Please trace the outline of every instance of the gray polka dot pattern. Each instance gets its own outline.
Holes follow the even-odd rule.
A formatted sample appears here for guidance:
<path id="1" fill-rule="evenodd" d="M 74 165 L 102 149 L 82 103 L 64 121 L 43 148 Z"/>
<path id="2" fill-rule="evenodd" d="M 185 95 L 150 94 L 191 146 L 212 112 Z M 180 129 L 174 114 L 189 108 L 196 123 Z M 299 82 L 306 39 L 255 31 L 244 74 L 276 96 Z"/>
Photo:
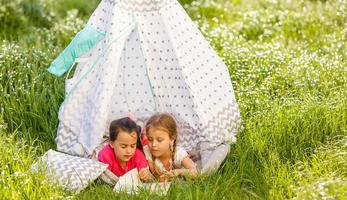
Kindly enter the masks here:
<path id="1" fill-rule="evenodd" d="M 188 150 L 199 149 L 199 142 L 206 142 L 212 147 L 235 140 L 235 135 L 240 124 L 240 115 L 227 68 L 202 35 L 195 24 L 176 0 L 140 0 L 122 1 L 103 0 L 92 15 L 87 25 L 106 33 L 106 37 L 89 52 L 81 58 L 73 78 L 66 81 L 66 98 L 60 109 L 59 115 L 60 123 L 65 125 L 57 131 L 58 148 L 62 151 L 72 146 L 76 141 L 82 145 L 86 152 L 90 153 L 102 140 L 102 136 L 106 134 L 111 120 L 126 116 L 132 112 L 142 124 L 153 114 L 157 112 L 167 112 L 173 115 L 178 123 L 179 131 L 178 144 Z M 74 137 L 70 142 L 67 136 L 69 131 L 63 129 L 68 129 Z"/>

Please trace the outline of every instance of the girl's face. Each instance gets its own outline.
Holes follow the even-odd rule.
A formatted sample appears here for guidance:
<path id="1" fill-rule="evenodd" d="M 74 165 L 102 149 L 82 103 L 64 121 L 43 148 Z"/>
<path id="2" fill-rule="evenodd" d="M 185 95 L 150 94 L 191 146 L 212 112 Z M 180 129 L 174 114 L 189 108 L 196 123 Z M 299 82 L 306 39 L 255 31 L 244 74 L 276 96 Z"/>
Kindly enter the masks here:
<path id="1" fill-rule="evenodd" d="M 116 157 L 120 162 L 128 162 L 132 156 L 134 156 L 136 148 L 137 140 L 137 133 L 135 132 L 129 133 L 121 131 L 118 134 L 117 139 L 109 144 L 113 147 Z"/>
<path id="2" fill-rule="evenodd" d="M 164 130 L 160 129 L 151 128 L 148 132 L 147 135 L 148 143 L 152 156 L 158 158 L 170 156 L 171 152 L 170 147 L 170 145 L 173 145 L 174 141 L 174 139 L 170 137 L 168 132 Z"/>

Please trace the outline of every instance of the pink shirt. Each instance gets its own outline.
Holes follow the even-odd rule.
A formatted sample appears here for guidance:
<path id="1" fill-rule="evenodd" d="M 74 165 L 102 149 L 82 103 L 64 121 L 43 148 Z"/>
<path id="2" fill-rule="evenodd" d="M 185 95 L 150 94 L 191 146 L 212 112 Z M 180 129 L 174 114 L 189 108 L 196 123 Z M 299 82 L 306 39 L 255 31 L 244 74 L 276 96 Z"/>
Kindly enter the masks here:
<path id="1" fill-rule="evenodd" d="M 135 152 L 134 156 L 130 158 L 125 169 L 121 167 L 120 163 L 117 159 L 113 149 L 110 145 L 106 145 L 99 153 L 98 156 L 98 160 L 104 163 L 109 164 L 108 169 L 114 173 L 115 175 L 120 176 L 124 175 L 127 172 L 135 168 L 140 169 L 148 167 L 148 164 L 146 159 L 142 151 L 138 149 L 135 150 Z"/>

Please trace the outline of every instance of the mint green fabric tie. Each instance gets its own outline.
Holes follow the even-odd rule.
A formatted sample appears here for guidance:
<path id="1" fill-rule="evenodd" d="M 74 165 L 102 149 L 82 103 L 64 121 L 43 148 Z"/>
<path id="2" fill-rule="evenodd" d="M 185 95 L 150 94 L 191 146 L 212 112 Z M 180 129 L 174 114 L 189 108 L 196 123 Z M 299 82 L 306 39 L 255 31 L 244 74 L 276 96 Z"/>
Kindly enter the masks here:
<path id="1" fill-rule="evenodd" d="M 105 37 L 106 33 L 102 32 L 96 30 L 90 26 L 86 26 L 84 29 L 77 33 L 75 37 L 62 53 L 53 61 L 51 65 L 48 69 L 48 71 L 56 76 L 60 77 L 62 75 L 71 67 L 75 60 L 77 58 L 86 53 L 92 48 L 101 40 Z"/>

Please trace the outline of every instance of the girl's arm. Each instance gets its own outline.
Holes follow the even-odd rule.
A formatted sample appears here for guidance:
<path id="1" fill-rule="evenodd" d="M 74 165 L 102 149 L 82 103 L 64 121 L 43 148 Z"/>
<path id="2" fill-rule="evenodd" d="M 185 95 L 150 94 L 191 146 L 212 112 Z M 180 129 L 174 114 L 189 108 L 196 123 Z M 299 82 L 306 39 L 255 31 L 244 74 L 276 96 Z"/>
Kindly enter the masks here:
<path id="1" fill-rule="evenodd" d="M 149 170 L 153 173 L 154 173 L 154 163 L 152 161 L 148 161 Z"/>
<path id="2" fill-rule="evenodd" d="M 146 182 L 149 181 L 153 180 L 154 178 L 152 174 L 149 169 L 149 163 L 153 163 L 147 161 L 145 155 L 144 156 L 143 152 L 138 149 L 137 148 L 134 156 L 136 156 L 137 168 L 139 171 L 139 177 L 141 180 Z"/>
<path id="3" fill-rule="evenodd" d="M 198 175 L 195 163 L 194 163 L 188 156 L 184 158 L 182 162 L 182 167 L 184 167 L 184 169 L 175 169 L 169 172 L 162 175 L 161 178 L 165 179 L 166 178 L 168 179 L 173 178 L 179 176 L 185 176 L 194 177 Z"/>
<path id="4" fill-rule="evenodd" d="M 147 182 L 149 181 L 153 181 L 154 179 L 154 177 L 148 168 L 142 168 L 139 172 L 139 178 L 143 181 Z"/>
<path id="5" fill-rule="evenodd" d="M 196 165 L 188 156 L 184 158 L 182 162 L 182 167 L 183 165 L 184 169 L 177 169 L 173 170 L 175 175 L 176 173 L 178 177 L 179 176 L 190 176 L 194 177 L 198 174 L 197 173 Z"/>

